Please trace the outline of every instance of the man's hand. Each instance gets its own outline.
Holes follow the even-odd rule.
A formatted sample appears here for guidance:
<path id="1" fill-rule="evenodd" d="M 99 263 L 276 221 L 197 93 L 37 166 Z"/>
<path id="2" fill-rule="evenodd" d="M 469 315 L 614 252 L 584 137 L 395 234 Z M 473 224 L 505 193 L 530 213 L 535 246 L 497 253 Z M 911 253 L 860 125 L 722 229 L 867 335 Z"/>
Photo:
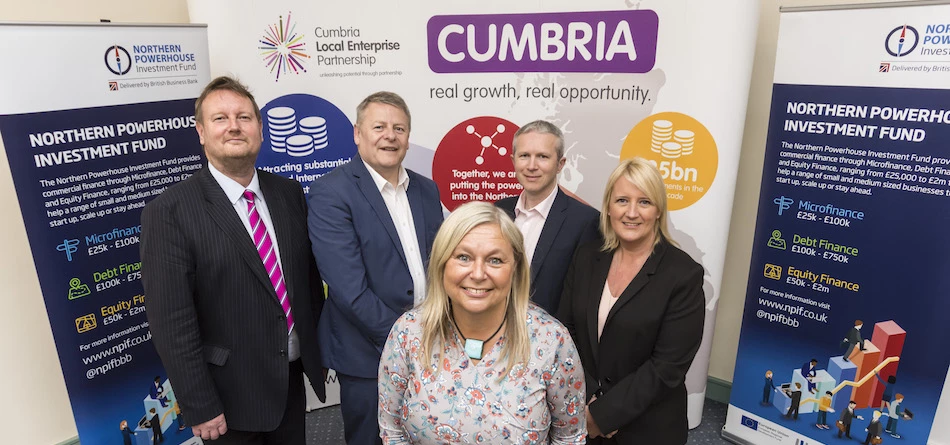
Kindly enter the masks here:
<path id="1" fill-rule="evenodd" d="M 227 426 L 224 414 L 223 413 L 208 421 L 192 427 L 193 436 L 199 437 L 204 440 L 216 440 L 227 432 Z"/>

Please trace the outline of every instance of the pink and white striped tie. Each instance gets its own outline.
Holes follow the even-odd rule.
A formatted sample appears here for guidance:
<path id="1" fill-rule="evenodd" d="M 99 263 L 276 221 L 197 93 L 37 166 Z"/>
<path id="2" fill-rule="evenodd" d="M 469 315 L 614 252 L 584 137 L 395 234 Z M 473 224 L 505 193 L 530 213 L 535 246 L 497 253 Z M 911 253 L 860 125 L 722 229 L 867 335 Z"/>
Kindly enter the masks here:
<path id="1" fill-rule="evenodd" d="M 284 280 L 271 237 L 257 210 L 255 203 L 255 194 L 248 189 L 243 194 L 247 202 L 248 215 L 255 245 L 273 286 L 281 306 L 286 316 L 288 332 L 293 330 L 294 322 Z"/>

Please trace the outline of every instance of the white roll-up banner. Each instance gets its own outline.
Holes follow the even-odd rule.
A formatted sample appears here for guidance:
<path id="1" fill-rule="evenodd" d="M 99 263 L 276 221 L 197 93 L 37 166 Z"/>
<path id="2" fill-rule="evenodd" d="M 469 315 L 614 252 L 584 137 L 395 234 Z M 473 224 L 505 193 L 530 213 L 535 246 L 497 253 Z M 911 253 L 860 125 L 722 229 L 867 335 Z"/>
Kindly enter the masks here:
<path id="1" fill-rule="evenodd" d="M 406 99 L 414 121 L 405 166 L 436 181 L 444 207 L 449 211 L 470 200 L 493 201 L 521 193 L 509 158 L 513 134 L 522 125 L 537 119 L 551 120 L 565 132 L 567 163 L 558 180 L 562 189 L 599 209 L 608 175 L 622 159 L 639 156 L 655 161 L 666 177 L 673 236 L 688 253 L 705 267 L 706 327 L 703 345 L 686 380 L 690 396 L 690 426 L 700 424 L 715 315 L 720 287 L 753 54 L 758 2 L 752 0 L 688 1 L 543 0 L 529 3 L 492 0 L 475 2 L 410 0 L 396 3 L 377 0 L 342 2 L 189 0 L 191 21 L 208 24 L 214 74 L 233 73 L 252 86 L 266 114 L 265 140 L 258 166 L 308 184 L 355 155 L 352 127 L 358 102 L 379 89 L 396 92 Z M 284 122 L 297 122 L 293 135 L 285 134 Z M 291 151 L 288 137 L 297 138 Z"/>

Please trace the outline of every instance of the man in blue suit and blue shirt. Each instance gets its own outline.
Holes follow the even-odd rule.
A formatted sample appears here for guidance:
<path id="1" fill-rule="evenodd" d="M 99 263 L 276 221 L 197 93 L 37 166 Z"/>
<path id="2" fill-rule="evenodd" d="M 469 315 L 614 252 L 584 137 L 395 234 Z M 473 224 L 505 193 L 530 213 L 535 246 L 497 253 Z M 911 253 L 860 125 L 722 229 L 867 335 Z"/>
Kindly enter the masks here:
<path id="1" fill-rule="evenodd" d="M 327 367 L 336 370 L 341 388 L 341 406 L 346 442 L 351 445 L 381 444 L 377 421 L 378 394 L 377 375 L 381 352 L 393 324 L 402 313 L 425 298 L 425 271 L 434 237 L 443 219 L 442 209 L 435 182 L 406 169 L 401 164 L 408 150 L 411 119 L 408 108 L 400 96 L 389 92 L 378 92 L 367 97 L 358 106 L 354 137 L 359 153 L 351 161 L 315 181 L 310 187 L 308 224 L 315 258 L 328 288 L 328 299 L 322 314 L 319 334 L 323 363 Z"/>
<path id="2" fill-rule="evenodd" d="M 512 160 L 517 179 L 524 189 L 520 196 L 500 200 L 495 204 L 511 216 L 524 236 L 525 248 L 531 267 L 531 283 L 532 301 L 553 315 L 557 312 L 565 275 L 578 245 L 599 238 L 599 211 L 565 194 L 557 185 L 557 176 L 565 164 L 563 134 L 559 128 L 547 121 L 539 120 L 523 125 L 514 135 L 513 142 Z"/>

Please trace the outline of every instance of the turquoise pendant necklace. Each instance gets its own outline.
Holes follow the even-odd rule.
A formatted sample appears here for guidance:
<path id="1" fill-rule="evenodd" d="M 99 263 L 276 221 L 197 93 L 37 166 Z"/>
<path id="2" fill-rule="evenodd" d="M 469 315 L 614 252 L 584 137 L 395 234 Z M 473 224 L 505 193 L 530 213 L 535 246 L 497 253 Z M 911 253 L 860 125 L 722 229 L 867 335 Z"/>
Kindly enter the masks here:
<path id="1" fill-rule="evenodd" d="M 481 360 L 484 342 L 494 338 L 499 333 L 501 328 L 504 326 L 507 316 L 507 310 L 505 316 L 496 331 L 484 340 L 479 340 L 470 338 L 466 338 L 459 328 L 455 320 L 454 313 L 450 313 L 452 322 L 460 336 L 465 340 L 465 345 L 464 347 L 466 355 L 470 358 L 476 360 Z"/>

